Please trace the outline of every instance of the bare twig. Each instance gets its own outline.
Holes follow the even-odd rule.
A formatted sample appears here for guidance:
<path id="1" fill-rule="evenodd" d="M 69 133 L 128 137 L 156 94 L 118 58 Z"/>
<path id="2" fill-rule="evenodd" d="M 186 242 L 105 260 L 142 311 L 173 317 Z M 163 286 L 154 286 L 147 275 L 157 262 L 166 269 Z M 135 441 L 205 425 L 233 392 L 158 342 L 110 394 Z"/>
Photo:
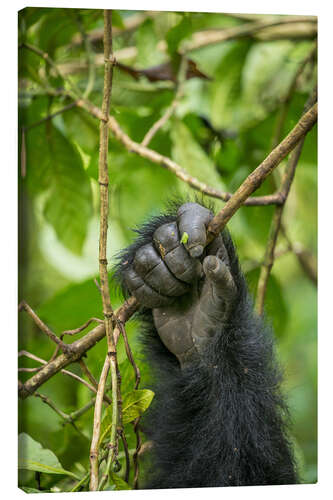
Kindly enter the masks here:
<path id="1" fill-rule="evenodd" d="M 305 134 L 303 136 L 291 154 L 288 161 L 281 183 L 280 192 L 283 200 L 283 204 L 275 209 L 270 228 L 266 250 L 263 264 L 261 268 L 260 274 L 257 287 L 257 293 L 255 306 L 258 314 L 262 315 L 264 310 L 264 302 L 270 273 L 274 263 L 274 254 L 278 236 L 280 230 L 283 210 L 293 181 L 296 169 L 302 150 L 305 138 Z M 307 111 L 316 99 L 317 97 L 316 92 L 313 92 L 306 104 L 303 116 L 305 116 Z"/>
<path id="2" fill-rule="evenodd" d="M 90 371 L 85 363 L 82 358 L 79 360 L 79 364 L 82 370 L 82 371 L 87 377 L 90 381 L 93 386 L 97 389 L 98 387 L 98 383 L 97 381 Z"/>
<path id="3" fill-rule="evenodd" d="M 57 407 L 55 403 L 48 397 L 38 392 L 35 392 L 34 396 L 39 398 L 52 409 L 66 422 L 70 421 L 69 420 L 69 416 Z"/>
<path id="4" fill-rule="evenodd" d="M 96 322 L 102 324 L 103 322 L 104 321 L 98 318 L 91 318 L 84 323 L 84 324 L 77 328 L 76 329 L 68 330 L 63 331 L 61 335 L 64 336 L 64 335 L 68 335 L 70 336 L 75 335 L 79 333 L 88 327 L 92 322 Z"/>
<path id="5" fill-rule="evenodd" d="M 74 411 L 68 415 L 71 422 L 73 422 L 83 415 L 84 414 L 91 408 L 94 406 L 95 402 L 95 398 L 93 398 L 81 408 L 75 411 Z"/>
<path id="6" fill-rule="evenodd" d="M 279 106 L 278 114 L 272 141 L 271 145 L 271 149 L 276 147 L 280 141 L 283 127 L 287 114 L 290 102 L 293 95 L 297 86 L 298 81 L 300 76 L 303 72 L 308 63 L 316 56 L 317 50 L 317 42 L 315 42 L 312 48 L 307 56 L 301 61 L 297 70 L 287 90 L 286 94 L 280 107 Z"/>
<path id="7" fill-rule="evenodd" d="M 55 335 L 52 331 L 38 316 L 32 309 L 25 301 L 21 301 L 19 305 L 19 311 L 25 310 L 33 320 L 38 327 L 42 331 L 55 343 L 61 348 L 64 353 L 66 352 L 69 353 L 72 351 L 70 345 L 64 343 L 60 338 Z"/>
<path id="8" fill-rule="evenodd" d="M 243 203 L 262 183 L 265 179 L 278 165 L 288 154 L 313 126 L 317 120 L 317 104 L 314 104 L 301 118 L 289 134 L 285 138 L 266 158 L 245 180 L 241 185 L 236 192 L 217 215 L 213 218 L 208 227 L 208 242 L 216 237 L 225 226 L 230 219 Z"/>
<path id="9" fill-rule="evenodd" d="M 105 359 L 105 360 L 99 381 L 94 410 L 94 421 L 93 432 L 90 450 L 90 485 L 89 487 L 90 491 L 97 491 L 98 487 L 98 477 L 99 467 L 98 458 L 99 442 L 101 419 L 102 406 L 107 376 L 109 370 L 110 364 L 110 360 L 108 354 Z"/>
<path id="10" fill-rule="evenodd" d="M 277 17 L 268 20 L 264 19 L 265 20 L 260 19 L 256 21 L 245 23 L 238 26 L 217 30 L 212 30 L 194 33 L 191 42 L 185 42 L 181 50 L 183 52 L 188 52 L 209 45 L 223 42 L 234 39 L 238 39 L 248 37 L 252 37 L 258 33 L 259 31 L 267 28 L 284 24 L 290 24 L 304 22 L 304 23 L 309 22 L 313 23 L 313 18 L 309 20 L 309 16 L 285 16 L 288 18 Z"/>
<path id="11" fill-rule="evenodd" d="M 282 221 L 281 226 L 281 232 L 286 240 L 290 250 L 297 257 L 298 261 L 304 272 L 316 287 L 318 280 L 317 265 L 317 260 L 316 256 L 311 253 L 308 249 L 304 248 L 302 244 L 298 242 L 293 243 L 290 239 L 287 233 L 284 223 Z"/>
<path id="12" fill-rule="evenodd" d="M 138 489 L 138 479 L 139 473 L 138 458 L 140 451 L 142 442 L 139 430 L 139 426 L 140 418 L 139 416 L 134 422 L 133 425 L 134 431 L 136 435 L 136 449 L 133 455 L 134 473 L 134 489 Z"/>
<path id="13" fill-rule="evenodd" d="M 87 387 L 91 392 L 95 393 L 97 392 L 94 386 L 93 386 L 80 377 L 74 373 L 70 371 L 63 369 L 59 370 L 57 371 L 59 371 L 63 374 L 75 379 L 77 381 L 81 383 Z M 38 357 L 35 355 L 27 351 L 23 350 L 22 350 L 18 352 L 18 357 L 25 356 L 38 362 L 42 364 L 43 364 L 45 368 L 49 363 L 43 359 Z M 108 404 L 109 403 L 111 402 L 109 398 L 105 395 L 105 400 Z M 26 384 L 22 384 L 21 389 L 23 392 L 24 390 L 24 385 Z M 38 373 L 42 371 L 42 367 L 38 368 Z M 27 372 L 27 369 L 23 370 Z M 23 371 L 22 368 L 21 371 Z"/>
<path id="14" fill-rule="evenodd" d="M 55 359 L 47 363 L 43 359 L 42 363 L 45 364 L 41 370 L 24 383 L 19 386 L 19 396 L 23 399 L 31 395 L 42 385 L 53 376 L 70 364 L 77 361 L 90 349 L 95 346 L 97 342 L 104 338 L 105 334 L 105 327 L 104 324 L 96 327 L 85 335 L 85 336 L 71 344 L 71 352 L 68 354 L 62 353 Z M 137 309 L 138 305 L 135 299 L 131 297 L 120 306 L 116 312 L 115 310 L 115 315 L 120 321 L 125 322 L 132 316 Z"/>
<path id="15" fill-rule="evenodd" d="M 141 143 L 141 145 L 146 146 L 150 143 L 152 139 L 159 129 L 167 122 L 174 112 L 180 101 L 183 95 L 183 88 L 184 82 L 186 78 L 187 64 L 187 60 L 185 56 L 182 56 L 177 79 L 177 90 L 174 98 L 170 106 L 166 110 L 160 119 L 156 121 L 150 129 L 149 129 Z"/>
<path id="16" fill-rule="evenodd" d="M 24 127 L 22 127 L 22 130 L 26 131 L 38 126 L 46 122 L 51 120 L 55 117 L 66 112 L 67 111 L 76 107 L 76 102 L 74 101 L 60 109 L 46 116 L 38 121 Z"/>
<path id="17" fill-rule="evenodd" d="M 99 489 L 98 464 L 98 456 L 100 429 L 101 410 L 106 378 L 109 368 L 111 372 L 112 394 L 112 419 L 107 466 L 105 474 L 108 478 L 109 469 L 114 457 L 114 451 L 117 447 L 118 436 L 117 429 L 119 406 L 119 396 L 120 390 L 117 375 L 117 361 L 116 344 L 114 340 L 112 319 L 113 315 L 113 310 L 111 305 L 108 280 L 107 261 L 107 236 L 109 205 L 108 142 L 109 131 L 108 124 L 112 85 L 113 68 L 114 62 L 112 52 L 112 11 L 104 9 L 104 81 L 103 98 L 100 125 L 99 177 L 100 193 L 100 227 L 99 250 L 99 266 L 104 319 L 108 351 L 98 388 L 95 406 L 93 435 L 90 452 L 91 473 L 90 478 L 90 490 L 95 491 Z M 98 392 L 102 391 L 101 397 Z"/>

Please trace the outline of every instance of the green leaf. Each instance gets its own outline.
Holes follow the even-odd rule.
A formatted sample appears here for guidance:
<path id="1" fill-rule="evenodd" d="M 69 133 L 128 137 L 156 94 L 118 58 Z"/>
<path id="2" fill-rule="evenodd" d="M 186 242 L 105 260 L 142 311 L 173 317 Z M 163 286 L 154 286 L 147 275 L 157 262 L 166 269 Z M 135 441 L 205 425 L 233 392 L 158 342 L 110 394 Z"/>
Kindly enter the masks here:
<path id="1" fill-rule="evenodd" d="M 68 137 L 75 141 L 86 153 L 91 153 L 98 152 L 99 129 L 97 121 L 86 112 L 79 108 L 74 108 L 74 109 L 67 111 L 62 115 L 65 126 L 68 133 Z"/>
<path id="2" fill-rule="evenodd" d="M 77 150 L 65 136 L 49 122 L 44 126 L 35 127 L 27 132 L 27 178 L 29 189 L 33 192 L 47 190 L 47 197 L 44 207 L 44 215 L 46 219 L 53 227 L 60 241 L 74 253 L 80 254 L 85 240 L 89 220 L 92 214 L 92 196 L 89 178 L 84 170 L 81 157 Z"/>
<path id="3" fill-rule="evenodd" d="M 124 396 L 122 410 L 122 419 L 123 425 L 127 424 L 131 422 L 144 413 L 150 405 L 154 395 L 153 391 L 146 389 L 142 390 L 134 390 Z M 111 430 L 112 420 L 112 405 L 109 405 L 106 409 L 103 419 L 101 423 L 100 438 L 100 444 L 106 437 Z"/>
<path id="4" fill-rule="evenodd" d="M 117 10 L 113 10 L 112 13 L 112 25 L 116 27 L 124 29 L 123 28 L 125 27 L 123 19 L 121 15 Z"/>
<path id="5" fill-rule="evenodd" d="M 20 486 L 20 490 L 21 489 L 26 493 L 46 493 L 45 489 L 44 491 L 43 489 L 42 491 L 35 488 L 33 488 L 25 486 Z"/>
<path id="6" fill-rule="evenodd" d="M 283 337 L 285 332 L 289 314 L 282 287 L 277 278 L 272 274 L 271 274 L 268 281 L 266 297 L 265 298 L 265 312 L 267 313 L 267 317 L 271 319 L 274 329 L 275 335 L 279 338 Z M 260 269 L 256 269 L 246 273 L 246 278 L 248 282 L 251 293 L 254 296 L 256 292 Z"/>
<path id="7" fill-rule="evenodd" d="M 163 53 L 157 49 L 158 38 L 155 31 L 155 25 L 153 19 L 146 19 L 139 28 L 136 33 L 136 45 L 138 52 L 136 59 L 136 63 L 138 67 L 146 68 L 152 66 L 159 64 L 163 61 L 164 57 Z"/>
<path id="8" fill-rule="evenodd" d="M 130 490 L 132 489 L 131 486 L 115 473 L 110 473 L 111 479 L 114 484 L 116 488 L 114 489 L 119 490 Z"/>
<path id="9" fill-rule="evenodd" d="M 50 450 L 44 449 L 40 443 L 34 440 L 27 433 L 20 433 L 18 440 L 18 449 L 19 453 L 18 460 L 18 468 L 51 474 L 67 475 L 79 480 L 79 478 L 73 473 L 64 469 L 55 454 Z"/>
<path id="10" fill-rule="evenodd" d="M 168 53 L 172 56 L 177 52 L 181 41 L 188 37 L 192 34 L 192 25 L 191 20 L 189 16 L 184 13 L 181 21 L 176 25 L 171 28 L 166 35 L 166 40 L 168 47 Z"/>
<path id="11" fill-rule="evenodd" d="M 182 235 L 180 242 L 184 244 L 185 244 L 189 241 L 188 240 L 189 237 L 187 232 L 184 232 Z"/>
<path id="12" fill-rule="evenodd" d="M 66 45 L 71 41 L 72 37 L 77 31 L 77 25 L 75 21 L 75 15 L 72 9 L 55 8 L 47 15 L 43 18 L 39 26 L 38 32 L 39 36 L 38 47 L 46 52 L 53 58 L 55 51 L 60 47 Z"/>
<path id="13" fill-rule="evenodd" d="M 205 183 L 216 188 L 225 189 L 225 186 L 215 168 L 215 165 L 198 143 L 195 140 L 190 131 L 184 123 L 180 121 L 174 121 L 171 131 L 171 138 L 173 142 L 172 153 L 172 158 L 178 163 L 190 174 Z"/>
<path id="14" fill-rule="evenodd" d="M 250 48 L 252 44 L 249 40 L 242 40 L 231 45 L 228 51 L 223 55 L 214 75 L 214 82 L 212 83 L 211 106 L 211 116 L 212 124 L 217 128 L 230 128 L 234 130 L 242 117 L 240 114 L 240 102 L 242 90 L 242 75 L 245 62 Z"/>
<path id="15" fill-rule="evenodd" d="M 126 395 L 123 400 L 123 424 L 131 422 L 144 413 L 150 405 L 154 396 L 154 392 L 145 388 L 144 390 L 134 390 Z"/>

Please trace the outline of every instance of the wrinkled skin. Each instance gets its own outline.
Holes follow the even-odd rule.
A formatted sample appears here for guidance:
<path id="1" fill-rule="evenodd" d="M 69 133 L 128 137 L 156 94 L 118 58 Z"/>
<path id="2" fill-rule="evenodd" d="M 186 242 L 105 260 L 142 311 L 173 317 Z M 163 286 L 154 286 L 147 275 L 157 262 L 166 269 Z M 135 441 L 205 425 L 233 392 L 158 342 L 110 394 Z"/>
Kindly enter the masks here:
<path id="1" fill-rule="evenodd" d="M 178 209 L 177 222 L 162 224 L 154 233 L 152 243 L 145 244 L 137 250 L 132 265 L 124 271 L 124 282 L 129 291 L 145 307 L 152 309 L 155 326 L 163 343 L 178 359 L 182 366 L 191 362 L 199 356 L 209 340 L 227 322 L 237 293 L 237 289 L 229 268 L 229 256 L 220 236 L 205 248 L 207 227 L 213 215 L 208 209 L 196 203 L 185 203 Z"/>

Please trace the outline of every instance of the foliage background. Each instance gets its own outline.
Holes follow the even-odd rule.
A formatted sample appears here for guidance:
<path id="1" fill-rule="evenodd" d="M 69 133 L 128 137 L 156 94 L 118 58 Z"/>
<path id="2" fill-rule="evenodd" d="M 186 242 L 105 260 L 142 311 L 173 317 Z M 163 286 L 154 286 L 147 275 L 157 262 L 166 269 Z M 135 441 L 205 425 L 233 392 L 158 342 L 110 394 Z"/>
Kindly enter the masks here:
<path id="1" fill-rule="evenodd" d="M 93 281 L 98 273 L 98 122 L 81 109 L 73 108 L 25 132 L 26 175 L 19 174 L 19 300 L 24 299 L 57 334 L 80 325 L 93 316 L 101 317 L 102 309 L 99 293 Z M 198 179 L 223 190 L 233 191 L 270 151 L 280 107 L 299 66 L 312 49 L 313 40 L 287 39 L 271 41 L 250 38 L 224 42 L 193 51 L 190 56 L 211 80 L 196 78 L 185 81 L 184 95 L 174 115 L 153 139 L 150 147 L 174 159 Z M 293 421 L 293 434 L 301 467 L 303 482 L 315 482 L 317 469 L 316 381 L 317 375 L 317 290 L 301 268 L 295 255 L 289 251 L 276 261 L 271 275 L 265 311 L 275 327 L 279 356 L 286 372 L 285 385 Z M 111 196 L 108 258 L 112 266 L 117 252 L 132 240 L 131 228 L 160 211 L 169 197 L 194 192 L 169 172 L 127 151 L 112 136 L 109 144 Z M 71 70 L 70 77 L 84 93 L 89 76 L 85 63 L 88 56 L 102 53 L 101 41 L 90 46 L 73 43 L 80 33 L 89 33 L 103 26 L 102 10 L 28 8 L 19 12 L 19 43 L 28 42 L 48 53 L 64 69 L 79 63 L 84 67 L 81 71 Z M 157 13 L 150 15 L 133 31 L 123 30 L 128 18 L 137 14 L 133 11 L 114 11 L 114 51 L 135 47 L 130 58 L 121 61 L 130 66 L 145 68 L 164 62 L 168 58 L 177 63 L 176 50 L 182 39 L 203 28 L 227 28 L 244 22 L 223 14 L 182 13 Z M 19 403 L 19 431 L 27 433 L 56 454 L 64 468 L 80 474 L 88 467 L 93 408 L 77 422 L 80 433 L 64 422 L 38 398 L 31 397 Z M 111 111 L 131 138 L 139 142 L 175 96 L 171 82 L 152 83 L 143 77 L 136 81 L 128 74 L 115 69 L 114 74 Z M 290 239 L 316 254 L 317 202 L 317 143 L 315 127 L 307 136 L 291 192 L 283 214 Z M 51 72 L 44 74 L 45 64 L 35 55 L 23 49 L 19 53 L 19 127 L 27 127 L 67 104 L 65 98 L 48 94 L 49 84 L 56 90 L 64 83 Z M 259 270 L 255 263 L 263 259 L 273 207 L 242 207 L 229 223 L 251 290 L 255 293 Z M 84 405 L 91 397 L 86 388 L 59 374 L 43 386 L 42 391 L 68 413 Z M 316 77 L 314 67 L 308 64 L 290 101 L 283 131 L 284 136 L 297 122 Z M 25 314 L 21 314 L 19 320 L 19 346 L 47 360 L 54 349 Z M 105 339 L 88 353 L 87 363 L 98 380 L 105 354 Z M 102 98 L 103 63 L 94 67 L 90 100 L 100 107 Z M 124 393 L 132 388 L 134 380 L 123 349 L 120 345 L 119 357 Z M 130 342 L 143 376 L 142 388 L 149 369 L 141 363 L 136 340 L 137 325 L 132 321 L 126 326 Z M 65 490 L 72 479 L 43 474 L 42 487 L 54 491 Z M 34 472 L 20 471 L 19 485 L 36 487 Z M 121 304 L 122 298 L 112 283 L 111 303 L 115 307 Z M 268 194 L 273 191 L 269 178 L 256 194 Z M 35 362 L 23 360 L 22 366 L 35 367 Z M 278 248 L 286 248 L 284 238 L 280 237 Z M 80 375 L 80 367 L 72 365 L 70 369 Z M 130 448 L 136 447 L 131 434 Z M 216 201 L 216 210 L 222 206 L 222 202 Z M 160 49 L 163 40 L 167 50 Z M 24 381 L 28 375 L 20 374 Z"/>

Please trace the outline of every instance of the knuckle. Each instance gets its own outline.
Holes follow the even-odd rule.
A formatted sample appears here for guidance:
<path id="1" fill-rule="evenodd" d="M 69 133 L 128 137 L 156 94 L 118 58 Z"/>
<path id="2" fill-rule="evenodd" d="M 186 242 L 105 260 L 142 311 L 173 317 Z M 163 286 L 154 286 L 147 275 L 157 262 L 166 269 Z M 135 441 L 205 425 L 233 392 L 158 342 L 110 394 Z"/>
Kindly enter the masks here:
<path id="1" fill-rule="evenodd" d="M 179 244 L 179 237 L 178 228 L 176 222 L 172 222 L 165 224 L 161 225 L 155 232 L 153 237 L 154 243 L 160 254 L 164 259 L 166 253 L 176 248 Z"/>
<path id="2" fill-rule="evenodd" d="M 143 283 L 142 279 L 137 274 L 132 267 L 130 267 L 124 271 L 124 282 L 126 286 L 131 293 L 134 293 L 136 289 L 138 289 Z"/>
<path id="3" fill-rule="evenodd" d="M 139 273 L 146 273 L 158 265 L 160 261 L 160 258 L 156 252 L 152 244 L 148 244 L 141 247 L 136 253 L 134 260 L 134 266 L 135 270 Z"/>

